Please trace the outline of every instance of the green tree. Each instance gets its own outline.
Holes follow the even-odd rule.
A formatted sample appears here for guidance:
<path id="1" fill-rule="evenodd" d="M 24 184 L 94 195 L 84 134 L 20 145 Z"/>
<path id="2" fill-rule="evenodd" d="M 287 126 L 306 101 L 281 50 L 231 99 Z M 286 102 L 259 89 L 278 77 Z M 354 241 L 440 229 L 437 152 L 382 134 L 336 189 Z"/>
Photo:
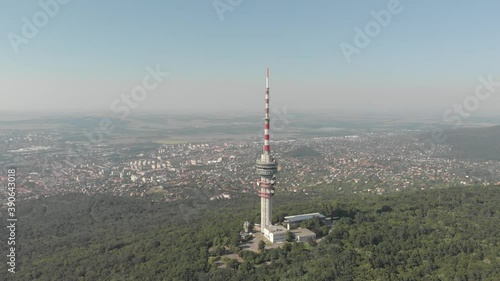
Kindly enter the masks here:
<path id="1" fill-rule="evenodd" d="M 260 240 L 258 244 L 258 248 L 260 252 L 261 250 L 261 252 L 265 249 L 266 243 L 262 240 Z"/>

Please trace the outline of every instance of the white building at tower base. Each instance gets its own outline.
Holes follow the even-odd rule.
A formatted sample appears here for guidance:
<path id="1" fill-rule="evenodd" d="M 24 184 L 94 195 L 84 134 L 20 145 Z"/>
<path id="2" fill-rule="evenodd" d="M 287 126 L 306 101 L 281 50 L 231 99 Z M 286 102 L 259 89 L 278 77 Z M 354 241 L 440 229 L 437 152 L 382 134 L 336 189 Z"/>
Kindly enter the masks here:
<path id="1" fill-rule="evenodd" d="M 271 242 L 274 243 L 278 243 L 285 242 L 286 240 L 286 234 L 287 230 L 285 227 L 277 225 L 276 226 L 272 225 L 267 225 L 263 230 L 262 232 L 267 239 Z"/>

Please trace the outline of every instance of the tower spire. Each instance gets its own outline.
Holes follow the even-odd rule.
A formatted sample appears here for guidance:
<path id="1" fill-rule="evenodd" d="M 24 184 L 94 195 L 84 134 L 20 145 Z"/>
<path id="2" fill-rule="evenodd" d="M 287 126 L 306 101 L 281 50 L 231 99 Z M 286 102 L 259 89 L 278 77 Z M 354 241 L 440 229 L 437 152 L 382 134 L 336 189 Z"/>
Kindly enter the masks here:
<path id="1" fill-rule="evenodd" d="M 269 68 L 267 68 L 266 71 L 266 86 L 265 107 L 265 116 L 264 121 L 265 119 L 264 136 L 264 142 L 263 153 L 266 154 L 270 154 L 270 150 L 269 139 L 270 138 L 269 133 L 270 126 L 269 105 Z"/>

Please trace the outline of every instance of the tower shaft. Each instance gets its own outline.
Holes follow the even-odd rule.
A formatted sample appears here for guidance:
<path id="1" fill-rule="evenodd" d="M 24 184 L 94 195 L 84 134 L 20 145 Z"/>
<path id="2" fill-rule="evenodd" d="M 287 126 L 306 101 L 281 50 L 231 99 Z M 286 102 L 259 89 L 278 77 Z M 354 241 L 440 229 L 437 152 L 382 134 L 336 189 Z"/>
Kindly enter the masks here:
<path id="1" fill-rule="evenodd" d="M 270 149 L 270 125 L 269 102 L 269 68 L 266 69 L 266 85 L 265 106 L 264 129 L 264 139 L 263 152 L 260 158 L 256 162 L 256 173 L 260 176 L 260 180 L 256 183 L 260 186 L 259 195 L 261 198 L 261 231 L 263 232 L 266 227 L 272 225 L 272 198 L 274 194 L 275 175 L 277 172 L 277 161 L 272 157 Z"/>

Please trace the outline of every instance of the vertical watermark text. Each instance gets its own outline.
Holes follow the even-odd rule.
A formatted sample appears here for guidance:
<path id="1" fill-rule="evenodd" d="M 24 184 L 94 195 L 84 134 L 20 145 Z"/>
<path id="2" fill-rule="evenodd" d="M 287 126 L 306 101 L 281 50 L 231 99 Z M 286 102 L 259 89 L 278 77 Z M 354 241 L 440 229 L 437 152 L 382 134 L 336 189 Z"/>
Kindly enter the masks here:
<path id="1" fill-rule="evenodd" d="M 8 214 L 7 219 L 7 227 L 9 230 L 9 234 L 7 242 L 8 248 L 7 260 L 8 270 L 11 273 L 15 273 L 16 265 L 16 225 L 17 221 L 16 214 L 16 184 L 17 170 L 14 168 L 9 168 L 7 171 L 7 210 Z"/>

